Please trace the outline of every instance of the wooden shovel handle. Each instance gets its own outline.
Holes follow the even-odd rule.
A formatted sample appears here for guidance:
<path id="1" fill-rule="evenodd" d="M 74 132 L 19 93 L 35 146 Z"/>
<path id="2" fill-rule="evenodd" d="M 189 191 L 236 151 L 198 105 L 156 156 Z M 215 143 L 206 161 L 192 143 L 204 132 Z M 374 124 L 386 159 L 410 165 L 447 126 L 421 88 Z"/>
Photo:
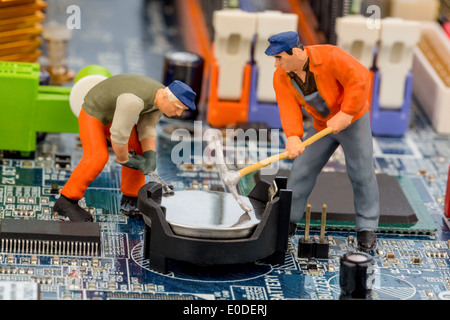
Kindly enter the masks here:
<path id="1" fill-rule="evenodd" d="M 278 154 L 277 154 L 262 160 L 256 163 L 243 168 L 238 171 L 241 177 L 267 166 L 278 161 L 283 160 L 289 158 L 289 152 L 283 152 Z M 334 130 L 330 127 L 327 128 L 317 133 L 303 142 L 302 143 L 305 147 L 310 145 L 325 136 L 331 133 Z"/>

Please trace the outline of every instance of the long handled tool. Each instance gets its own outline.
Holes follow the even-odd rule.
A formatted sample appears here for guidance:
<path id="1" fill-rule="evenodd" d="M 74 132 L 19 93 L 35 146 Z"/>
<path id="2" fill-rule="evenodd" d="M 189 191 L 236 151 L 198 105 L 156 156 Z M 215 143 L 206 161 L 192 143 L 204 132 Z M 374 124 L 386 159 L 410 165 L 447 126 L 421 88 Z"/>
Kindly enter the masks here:
<path id="1" fill-rule="evenodd" d="M 174 186 L 167 183 L 155 172 L 151 172 L 147 174 L 156 182 L 161 184 L 165 192 L 169 194 L 172 194 L 174 189 Z"/>
<path id="2" fill-rule="evenodd" d="M 286 159 L 289 157 L 289 153 L 287 152 L 280 153 L 267 158 L 256 163 L 243 168 L 237 171 L 229 171 L 223 159 L 222 145 L 220 141 L 216 139 L 216 157 L 218 157 L 219 162 L 219 166 L 221 174 L 222 180 L 228 188 L 235 198 L 242 209 L 246 212 L 251 211 L 251 209 L 239 196 L 236 189 L 236 186 L 240 179 L 246 175 L 260 169 L 270 165 L 278 161 Z M 308 146 L 325 136 L 331 133 L 334 130 L 330 127 L 329 127 L 317 133 L 303 142 L 302 143 L 303 146 Z"/>
<path id="3" fill-rule="evenodd" d="M 174 186 L 167 183 L 154 171 L 155 172 L 149 172 L 148 175 L 149 176 L 156 182 L 161 184 L 164 190 L 167 194 L 173 194 Z M 137 154 L 135 150 L 130 150 L 129 155 L 129 157 L 136 157 Z"/>

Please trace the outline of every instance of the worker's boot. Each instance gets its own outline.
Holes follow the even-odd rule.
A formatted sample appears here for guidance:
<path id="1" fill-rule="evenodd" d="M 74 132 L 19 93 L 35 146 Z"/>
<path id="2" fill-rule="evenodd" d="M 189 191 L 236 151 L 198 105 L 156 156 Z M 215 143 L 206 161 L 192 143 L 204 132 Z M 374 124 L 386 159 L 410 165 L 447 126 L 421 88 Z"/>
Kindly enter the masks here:
<path id="1" fill-rule="evenodd" d="M 375 232 L 373 231 L 357 231 L 357 236 L 358 250 L 364 252 L 371 254 L 373 254 L 377 244 L 376 239 L 377 241 L 377 237 Z"/>
<path id="2" fill-rule="evenodd" d="M 123 194 L 120 205 L 120 212 L 132 218 L 138 218 L 138 219 L 142 218 L 142 214 L 141 213 L 137 207 L 137 197 L 132 197 L 124 195 Z"/>
<path id="3" fill-rule="evenodd" d="M 69 218 L 70 221 L 81 221 L 92 222 L 93 218 L 91 214 L 87 211 L 80 207 L 77 200 L 73 200 L 68 198 L 61 194 L 60 198 L 56 202 L 54 206 L 54 212 L 61 216 Z"/>

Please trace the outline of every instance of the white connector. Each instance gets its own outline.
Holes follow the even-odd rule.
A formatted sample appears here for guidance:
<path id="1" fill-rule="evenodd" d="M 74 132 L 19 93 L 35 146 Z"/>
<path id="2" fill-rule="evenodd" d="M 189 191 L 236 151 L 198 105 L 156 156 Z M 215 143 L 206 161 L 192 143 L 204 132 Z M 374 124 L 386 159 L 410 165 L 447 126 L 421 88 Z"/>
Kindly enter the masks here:
<path id="1" fill-rule="evenodd" d="M 337 45 L 357 59 L 358 61 L 369 69 L 373 66 L 374 56 L 374 50 L 380 38 L 380 28 L 370 28 L 368 18 L 360 15 L 350 15 L 342 17 L 336 19 L 336 27 L 337 41 L 338 39 Z"/>
<path id="2" fill-rule="evenodd" d="M 239 9 L 216 10 L 213 15 L 214 37 L 214 54 L 219 68 L 218 72 L 217 95 L 220 100 L 239 100 L 241 96 L 242 92 L 245 65 L 249 62 L 251 55 L 251 51 L 253 38 L 256 32 L 256 13 L 251 13 L 243 11 Z"/>
<path id="3" fill-rule="evenodd" d="M 273 86 L 273 74 L 275 70 L 274 65 L 274 58 L 266 55 L 265 51 L 269 45 L 268 38 L 278 33 L 288 31 L 297 31 L 298 25 L 298 16 L 294 14 L 283 13 L 279 11 L 266 11 L 257 13 L 257 26 L 256 30 L 257 36 L 254 52 L 254 59 L 258 68 L 257 90 L 258 102 L 275 103 L 276 101 L 275 92 Z"/>
<path id="4" fill-rule="evenodd" d="M 422 24 L 423 34 L 429 45 L 424 44 L 421 42 L 419 46 L 414 49 L 413 69 L 412 70 L 415 81 L 413 83 L 413 92 L 423 110 L 427 115 L 437 133 L 444 134 L 450 134 L 450 82 L 449 78 L 450 72 L 449 68 L 450 63 L 449 59 L 450 55 L 450 42 L 440 25 L 436 22 L 429 22 Z M 423 50 L 419 47 L 424 46 Z"/>
<path id="5" fill-rule="evenodd" d="M 412 67 L 413 55 L 413 51 L 419 39 L 421 31 L 420 24 L 417 22 L 394 18 L 387 18 L 382 20 L 382 25 L 380 41 L 380 47 L 377 59 L 377 66 L 379 70 L 380 78 L 379 105 L 385 109 L 400 109 L 403 105 L 405 90 L 405 81 L 409 72 Z"/>
<path id="6" fill-rule="evenodd" d="M 440 6 L 440 0 L 390 0 L 390 16 L 404 19 L 408 20 L 425 21 L 434 21 L 438 19 Z"/>

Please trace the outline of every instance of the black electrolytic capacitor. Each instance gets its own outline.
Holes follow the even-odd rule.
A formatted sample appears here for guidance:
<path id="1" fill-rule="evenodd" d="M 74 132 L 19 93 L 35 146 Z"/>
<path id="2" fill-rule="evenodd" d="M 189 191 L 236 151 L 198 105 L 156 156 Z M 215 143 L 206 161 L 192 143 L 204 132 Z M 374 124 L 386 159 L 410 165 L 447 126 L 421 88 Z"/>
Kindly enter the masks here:
<path id="1" fill-rule="evenodd" d="M 374 280 L 374 275 L 375 271 L 374 264 L 374 259 L 371 255 L 361 252 L 352 252 L 343 255 L 340 260 L 340 283 L 341 293 L 340 298 L 341 300 L 356 299 L 371 299 Z"/>
<path id="2" fill-rule="evenodd" d="M 196 94 L 195 101 L 197 108 L 196 110 L 185 110 L 181 117 L 172 117 L 181 120 L 196 120 L 199 109 L 199 100 L 201 93 L 202 83 L 203 79 L 204 59 L 195 53 L 182 51 L 174 51 L 166 54 L 164 62 L 163 84 L 167 86 L 173 81 L 178 80 L 183 82 L 191 87 Z"/>

